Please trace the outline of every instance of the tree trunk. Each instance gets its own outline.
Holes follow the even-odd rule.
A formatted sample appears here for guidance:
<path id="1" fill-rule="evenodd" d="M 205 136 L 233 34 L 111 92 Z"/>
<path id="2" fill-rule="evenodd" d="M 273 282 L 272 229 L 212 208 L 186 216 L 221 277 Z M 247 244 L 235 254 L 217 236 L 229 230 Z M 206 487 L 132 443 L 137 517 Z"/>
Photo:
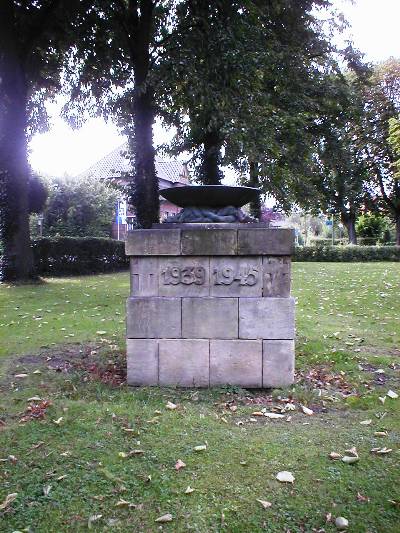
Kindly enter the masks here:
<path id="1" fill-rule="evenodd" d="M 35 277 L 34 273 L 33 254 L 30 244 L 28 195 L 29 167 L 27 156 L 26 128 L 27 124 L 27 86 L 25 80 L 24 72 L 18 52 L 17 39 L 12 1 L 8 0 L 3 4 L 0 19 L 0 70 L 1 74 L 0 83 L 0 236 L 3 248 L 1 261 L 0 274 L 1 279 L 8 281 L 28 280 Z"/>
<path id="2" fill-rule="evenodd" d="M 259 182 L 258 163 L 254 162 L 250 162 L 249 165 L 250 169 L 249 170 L 250 175 L 248 183 L 249 187 L 253 187 L 258 188 L 259 186 Z M 259 220 L 260 220 L 261 216 L 261 200 L 260 195 L 257 195 L 257 198 L 250 203 L 250 215 Z"/>
<path id="3" fill-rule="evenodd" d="M 400 246 L 400 212 L 398 212 L 396 213 L 395 224 L 395 240 L 396 246 Z"/>
<path id="4" fill-rule="evenodd" d="M 152 224 L 159 222 L 159 186 L 155 168 L 155 152 L 153 144 L 153 126 L 155 115 L 154 111 L 155 103 L 154 92 L 149 82 L 150 62 L 150 47 L 152 39 L 154 10 L 155 2 L 151 0 L 140 0 L 139 4 L 135 2 L 128 2 L 127 20 L 132 27 L 132 33 L 127 36 L 131 39 L 132 59 L 135 86 L 133 100 L 133 117 L 134 121 L 133 136 L 130 140 L 130 148 L 134 158 L 134 177 L 131 189 L 131 204 L 134 209 L 139 227 L 144 228 L 151 228 Z"/>
<path id="5" fill-rule="evenodd" d="M 350 244 L 356 245 L 357 243 L 357 238 L 356 231 L 355 227 L 356 217 L 355 213 L 351 212 L 352 213 L 341 213 L 341 220 L 347 230 L 349 243 Z"/>
<path id="6" fill-rule="evenodd" d="M 134 100 L 134 134 L 133 138 L 134 144 L 133 148 L 135 173 L 133 187 L 133 205 L 139 227 L 144 228 L 151 228 L 152 224 L 159 222 L 159 190 L 158 179 L 155 168 L 155 151 L 153 145 L 153 132 L 152 128 L 154 120 L 153 101 L 153 95 L 151 90 L 147 89 L 146 92 L 137 94 Z"/>
<path id="7" fill-rule="evenodd" d="M 220 185 L 222 178 L 222 173 L 219 168 L 222 143 L 220 134 L 218 130 L 212 130 L 210 131 L 206 131 L 204 135 L 204 139 L 203 143 L 204 149 L 202 156 L 201 173 L 201 180 L 204 185 Z"/>

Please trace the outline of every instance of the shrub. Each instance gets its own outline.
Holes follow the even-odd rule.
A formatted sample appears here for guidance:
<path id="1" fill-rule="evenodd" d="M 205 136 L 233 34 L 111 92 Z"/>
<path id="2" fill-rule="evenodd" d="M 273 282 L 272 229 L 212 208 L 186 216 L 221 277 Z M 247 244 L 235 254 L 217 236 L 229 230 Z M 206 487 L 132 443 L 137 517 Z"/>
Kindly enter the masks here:
<path id="1" fill-rule="evenodd" d="M 35 262 L 38 274 L 49 276 L 72 275 L 102 273 L 115 271 L 128 268 L 129 263 L 128 259 L 125 255 L 125 249 L 124 242 L 105 238 L 86 237 L 82 238 L 70 237 L 58 237 L 50 238 L 46 237 L 37 239 L 32 242 Z"/>
<path id="2" fill-rule="evenodd" d="M 310 246 L 308 247 L 296 247 L 293 259 L 295 261 L 333 262 L 357 262 L 380 261 L 400 261 L 400 247 L 394 246 L 334 246 Z"/>

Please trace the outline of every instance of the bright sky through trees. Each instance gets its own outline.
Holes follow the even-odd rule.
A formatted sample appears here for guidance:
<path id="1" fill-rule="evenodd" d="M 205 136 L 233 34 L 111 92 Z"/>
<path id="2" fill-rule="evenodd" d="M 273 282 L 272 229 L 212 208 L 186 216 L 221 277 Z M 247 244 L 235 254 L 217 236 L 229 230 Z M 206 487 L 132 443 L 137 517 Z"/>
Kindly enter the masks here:
<path id="1" fill-rule="evenodd" d="M 111 123 L 107 124 L 101 119 L 91 119 L 79 131 L 74 131 L 58 117 L 60 106 L 56 104 L 51 104 L 49 109 L 52 117 L 52 127 L 49 132 L 36 135 L 30 143 L 31 153 L 31 164 L 37 172 L 47 175 L 79 174 L 109 152 L 124 142 L 124 138 L 118 133 L 118 129 Z M 351 26 L 347 33 L 352 37 L 356 47 L 365 53 L 366 59 L 374 62 L 386 59 L 391 56 L 400 57 L 400 40 L 398 36 L 398 22 L 400 18 L 400 0 L 355 0 L 353 4 L 350 0 L 336 0 L 337 7 L 343 11 Z M 169 136 L 158 123 L 154 129 L 155 140 L 158 145 L 167 140 Z"/>

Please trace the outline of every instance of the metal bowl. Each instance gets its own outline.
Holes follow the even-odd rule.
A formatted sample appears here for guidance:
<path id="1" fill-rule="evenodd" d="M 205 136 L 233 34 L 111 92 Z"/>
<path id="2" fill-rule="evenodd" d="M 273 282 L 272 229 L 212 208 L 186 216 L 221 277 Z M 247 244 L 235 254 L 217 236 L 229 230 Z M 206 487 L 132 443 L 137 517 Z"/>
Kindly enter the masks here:
<path id="1" fill-rule="evenodd" d="M 253 200 L 261 193 L 260 189 L 242 186 L 210 185 L 202 186 L 189 185 L 191 186 L 173 187 L 166 189 L 160 190 L 160 195 L 172 203 L 180 207 L 206 206 L 209 207 L 221 207 L 230 206 L 241 207 Z"/>

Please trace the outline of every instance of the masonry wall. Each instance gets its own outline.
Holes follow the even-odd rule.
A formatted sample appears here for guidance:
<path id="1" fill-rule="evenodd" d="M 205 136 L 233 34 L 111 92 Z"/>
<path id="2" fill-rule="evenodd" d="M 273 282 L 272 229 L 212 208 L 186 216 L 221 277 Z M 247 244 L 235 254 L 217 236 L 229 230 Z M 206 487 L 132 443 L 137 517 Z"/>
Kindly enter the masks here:
<path id="1" fill-rule="evenodd" d="M 291 265 L 294 237 L 292 230 L 263 228 L 251 225 L 223 225 L 219 224 L 148 230 L 135 230 L 128 233 L 126 252 L 131 258 L 131 292 L 127 302 L 127 349 L 128 383 L 132 385 L 167 385 L 189 387 L 204 387 L 222 385 L 235 385 L 251 388 L 286 386 L 293 382 L 294 370 L 294 300 L 290 297 Z"/>

